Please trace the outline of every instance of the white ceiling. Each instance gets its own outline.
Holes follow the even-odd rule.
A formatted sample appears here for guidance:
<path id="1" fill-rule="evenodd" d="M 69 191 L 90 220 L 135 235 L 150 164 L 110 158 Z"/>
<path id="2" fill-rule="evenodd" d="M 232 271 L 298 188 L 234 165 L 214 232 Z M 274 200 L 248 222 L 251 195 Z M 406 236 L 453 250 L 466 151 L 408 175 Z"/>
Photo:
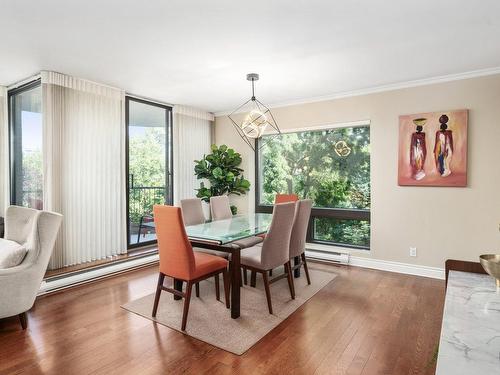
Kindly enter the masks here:
<path id="1" fill-rule="evenodd" d="M 44 69 L 57 71 L 123 88 L 129 92 L 163 101 L 191 105 L 215 112 L 234 108 L 250 96 L 250 87 L 244 76 L 249 72 L 261 73 L 257 87 L 258 98 L 265 103 L 276 103 L 344 92 L 383 85 L 483 69 L 500 67 L 500 1 L 496 0 L 299 0 L 167 0 L 44 0 L 0 0 L 0 84 L 7 85 Z"/>

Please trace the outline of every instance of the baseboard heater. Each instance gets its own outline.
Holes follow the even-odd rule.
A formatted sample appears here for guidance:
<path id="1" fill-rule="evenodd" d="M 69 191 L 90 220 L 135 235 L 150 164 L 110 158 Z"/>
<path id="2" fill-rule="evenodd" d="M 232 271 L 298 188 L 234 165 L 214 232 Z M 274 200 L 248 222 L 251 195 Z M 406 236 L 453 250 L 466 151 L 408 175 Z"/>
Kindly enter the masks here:
<path id="1" fill-rule="evenodd" d="M 348 265 L 350 256 L 348 253 L 333 252 L 331 251 L 312 250 L 306 249 L 306 256 L 311 259 L 336 263 Z"/>
<path id="2" fill-rule="evenodd" d="M 113 263 L 96 267 L 86 270 L 85 269 L 64 275 L 56 276 L 43 280 L 39 291 L 38 296 L 64 289 L 118 274 L 157 263 L 159 259 L 158 253 L 152 255 L 142 256 L 138 256 L 128 260 L 121 261 L 117 261 Z"/>

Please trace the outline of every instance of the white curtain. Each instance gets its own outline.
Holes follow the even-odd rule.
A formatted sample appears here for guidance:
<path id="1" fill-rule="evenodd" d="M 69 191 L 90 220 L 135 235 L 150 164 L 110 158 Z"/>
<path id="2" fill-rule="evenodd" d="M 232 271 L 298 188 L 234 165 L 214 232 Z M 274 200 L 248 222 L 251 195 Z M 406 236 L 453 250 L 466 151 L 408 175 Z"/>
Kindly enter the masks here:
<path id="1" fill-rule="evenodd" d="M 42 83 L 44 174 L 44 209 L 60 212 L 64 215 L 63 223 L 50 265 L 52 269 L 101 259 L 126 252 L 125 193 L 125 177 L 124 156 L 125 142 L 123 116 L 124 93 L 120 90 L 54 72 L 41 72 Z"/>
<path id="2" fill-rule="evenodd" d="M 174 192 L 175 204 L 178 205 L 181 199 L 196 197 L 195 189 L 199 187 L 200 181 L 196 177 L 194 173 L 195 160 L 200 160 L 206 154 L 210 153 L 210 147 L 212 143 L 214 115 L 191 107 L 177 105 L 173 107 L 174 119 L 174 182 Z"/>
<path id="3" fill-rule="evenodd" d="M 4 217 L 5 210 L 9 203 L 9 158 L 8 135 L 8 112 L 7 91 L 6 87 L 0 86 L 0 216 Z"/>

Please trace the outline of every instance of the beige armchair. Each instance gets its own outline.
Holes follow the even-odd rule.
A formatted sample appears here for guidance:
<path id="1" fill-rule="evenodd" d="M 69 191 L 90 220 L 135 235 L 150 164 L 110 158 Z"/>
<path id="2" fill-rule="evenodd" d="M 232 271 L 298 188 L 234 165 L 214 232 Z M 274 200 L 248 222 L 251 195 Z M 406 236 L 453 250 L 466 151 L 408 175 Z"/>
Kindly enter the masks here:
<path id="1" fill-rule="evenodd" d="M 23 330 L 27 325 L 26 313 L 33 305 L 48 265 L 63 216 L 59 214 L 22 207 L 11 206 L 7 208 L 5 220 L 5 239 L 25 245 L 28 251 L 22 263 L 17 266 L 5 269 L 0 269 L 0 318 L 19 315 Z"/>

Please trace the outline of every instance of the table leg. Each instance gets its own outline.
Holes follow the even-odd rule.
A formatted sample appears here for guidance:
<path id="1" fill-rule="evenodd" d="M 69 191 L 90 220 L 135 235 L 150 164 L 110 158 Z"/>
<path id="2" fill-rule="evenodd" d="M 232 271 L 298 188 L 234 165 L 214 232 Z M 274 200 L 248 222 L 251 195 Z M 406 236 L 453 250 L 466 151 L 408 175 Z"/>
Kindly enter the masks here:
<path id="1" fill-rule="evenodd" d="M 294 276 L 295 278 L 299 278 L 300 276 L 300 267 L 294 270 Z M 296 257 L 294 257 L 294 264 L 295 266 L 299 264 L 300 264 L 300 257 L 298 256 Z"/>
<path id="2" fill-rule="evenodd" d="M 231 298 L 231 316 L 234 320 L 240 316 L 240 281 L 241 277 L 240 264 L 240 249 L 234 249 L 232 252 L 231 263 L 232 261 L 232 269 L 233 275 L 232 273 Z"/>
<path id="3" fill-rule="evenodd" d="M 178 279 L 174 279 L 174 289 L 178 291 L 182 292 L 183 282 L 183 281 Z M 174 295 L 174 300 L 178 300 L 182 299 L 182 297 Z"/>

